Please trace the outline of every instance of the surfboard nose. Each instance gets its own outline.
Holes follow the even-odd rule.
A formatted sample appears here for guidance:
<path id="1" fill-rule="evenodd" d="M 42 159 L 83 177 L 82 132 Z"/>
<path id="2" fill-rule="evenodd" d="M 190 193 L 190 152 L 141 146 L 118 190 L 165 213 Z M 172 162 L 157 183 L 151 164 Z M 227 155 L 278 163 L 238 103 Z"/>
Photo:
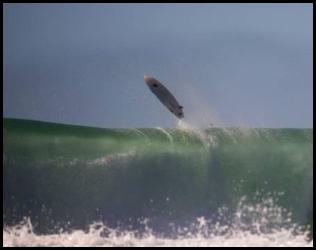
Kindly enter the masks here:
<path id="1" fill-rule="evenodd" d="M 144 76 L 144 81 L 148 84 L 149 84 L 151 79 L 152 79 L 152 77 L 145 75 Z"/>

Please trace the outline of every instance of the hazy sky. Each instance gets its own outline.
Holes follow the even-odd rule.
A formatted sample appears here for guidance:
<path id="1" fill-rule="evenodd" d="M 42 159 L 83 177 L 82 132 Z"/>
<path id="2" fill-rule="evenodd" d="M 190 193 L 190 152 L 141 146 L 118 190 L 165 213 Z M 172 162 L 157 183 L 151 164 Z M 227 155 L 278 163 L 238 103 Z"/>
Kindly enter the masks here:
<path id="1" fill-rule="evenodd" d="M 23 118 L 92 126 L 109 127 L 175 127 L 177 119 L 157 100 L 144 83 L 143 75 L 152 75 L 167 86 L 183 106 L 186 119 L 195 126 L 206 126 L 210 123 L 221 124 L 228 126 L 271 127 L 313 127 L 312 63 L 312 4 L 4 4 L 4 117 Z"/>

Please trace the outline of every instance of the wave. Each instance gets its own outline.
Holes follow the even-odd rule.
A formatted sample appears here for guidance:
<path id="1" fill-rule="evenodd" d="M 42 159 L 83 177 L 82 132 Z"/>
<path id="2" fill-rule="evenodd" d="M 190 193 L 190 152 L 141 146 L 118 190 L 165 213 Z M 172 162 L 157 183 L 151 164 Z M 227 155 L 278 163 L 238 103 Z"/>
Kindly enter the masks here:
<path id="1" fill-rule="evenodd" d="M 3 119 L 3 214 L 4 226 L 17 225 L 27 217 L 31 220 L 34 233 L 53 233 L 63 228 L 64 230 L 85 229 L 97 220 L 111 227 L 125 227 L 130 229 L 141 228 L 140 220 L 147 219 L 152 231 L 171 235 L 172 226 L 188 227 L 197 218 L 203 217 L 212 224 L 228 225 L 234 220 L 240 201 L 246 197 L 248 203 L 254 207 L 272 198 L 274 205 L 282 208 L 280 213 L 289 216 L 292 224 L 307 225 L 313 232 L 313 129 L 256 129 L 234 128 L 213 128 L 202 130 L 167 129 L 159 128 L 121 129 L 106 129 L 15 119 Z M 246 222 L 261 211 L 241 219 Z M 270 224 L 266 230 L 274 228 Z M 224 208 L 225 216 L 220 215 Z M 287 220 L 281 220 L 285 226 Z M 272 224 L 278 220 L 274 219 Z"/>

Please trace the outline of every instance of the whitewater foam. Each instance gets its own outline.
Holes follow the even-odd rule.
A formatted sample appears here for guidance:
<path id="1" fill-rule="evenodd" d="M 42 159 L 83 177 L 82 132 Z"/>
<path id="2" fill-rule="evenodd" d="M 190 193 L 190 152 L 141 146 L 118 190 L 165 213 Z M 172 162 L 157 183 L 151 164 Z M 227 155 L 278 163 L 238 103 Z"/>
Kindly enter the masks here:
<path id="1" fill-rule="evenodd" d="M 175 247 L 228 247 L 232 246 L 237 247 L 313 247 L 313 241 L 307 243 L 304 235 L 293 236 L 290 231 L 283 230 L 267 235 L 256 235 L 248 233 L 236 232 L 231 236 L 215 236 L 211 238 L 206 238 L 200 235 L 194 236 L 190 236 L 174 239 L 161 238 L 150 235 L 140 238 L 136 237 L 134 233 L 130 232 L 126 232 L 119 235 L 113 233 L 107 237 L 103 237 L 100 235 L 102 230 L 90 230 L 88 233 L 81 230 L 77 230 L 71 233 L 65 233 L 50 235 L 37 235 L 29 231 L 28 226 L 24 226 L 19 229 L 13 229 L 9 231 L 4 231 L 3 236 L 4 240 L 3 245 L 5 247 L 13 246 L 18 247 L 32 246 L 39 247 L 41 246 L 46 247 L 60 246 L 64 247 L 81 246 L 106 247 L 168 247 L 166 246 Z"/>
<path id="2" fill-rule="evenodd" d="M 257 234 L 250 231 L 245 231 L 239 228 L 234 228 L 227 231 L 227 227 L 222 227 L 217 224 L 213 228 L 211 234 L 205 235 L 205 232 L 209 230 L 207 221 L 203 218 L 197 218 L 196 226 L 199 232 L 191 233 L 188 228 L 178 229 L 179 236 L 171 238 L 166 238 L 154 235 L 149 228 L 141 237 L 135 231 L 121 231 L 109 228 L 105 225 L 101 223 L 95 223 L 91 225 L 88 231 L 80 230 L 75 230 L 69 233 L 63 232 L 58 234 L 40 235 L 34 234 L 31 223 L 28 219 L 26 224 L 7 228 L 3 232 L 3 247 L 39 247 L 41 246 L 46 247 L 60 246 L 64 247 L 81 246 L 104 247 L 167 247 L 167 246 L 174 247 L 232 247 L 313 247 L 313 241 L 308 242 L 306 233 L 293 234 L 293 228 L 287 229 L 282 228 L 266 234 Z"/>
<path id="3" fill-rule="evenodd" d="M 313 247 L 313 241 L 308 241 L 307 231 L 291 222 L 290 214 L 275 204 L 272 198 L 265 199 L 260 203 L 250 206 L 245 196 L 240 201 L 237 209 L 231 221 L 231 224 L 216 223 L 203 217 L 199 217 L 191 224 L 185 227 L 177 227 L 173 224 L 173 233 L 167 237 L 157 234 L 148 225 L 150 220 L 146 219 L 142 221 L 145 230 L 141 233 L 137 231 L 114 229 L 102 223 L 94 223 L 89 226 L 88 230 L 73 230 L 70 232 L 63 232 L 62 230 L 57 234 L 53 234 L 39 235 L 34 232 L 30 219 L 26 219 L 18 225 L 11 227 L 5 227 L 3 231 L 3 246 L 45 246 L 60 246 L 67 247 L 74 246 L 123 247 L 134 246 L 155 247 L 159 246 L 163 247 L 168 246 L 177 247 L 181 246 L 188 247 L 227 247 L 232 246 L 237 247 Z M 227 217 L 228 208 L 223 207 L 217 212 L 223 217 Z"/>

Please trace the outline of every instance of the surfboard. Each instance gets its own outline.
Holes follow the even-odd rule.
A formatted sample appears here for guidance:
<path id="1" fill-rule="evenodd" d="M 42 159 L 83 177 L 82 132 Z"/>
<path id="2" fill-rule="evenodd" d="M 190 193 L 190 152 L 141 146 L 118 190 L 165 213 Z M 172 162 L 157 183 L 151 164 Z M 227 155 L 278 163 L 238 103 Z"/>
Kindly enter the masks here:
<path id="1" fill-rule="evenodd" d="M 160 82 L 154 78 L 150 76 L 149 76 L 144 75 L 144 80 L 150 89 L 164 106 L 172 113 L 178 118 L 180 119 L 184 117 L 183 111 L 183 107 L 180 105 L 176 99 L 166 87 Z"/>

